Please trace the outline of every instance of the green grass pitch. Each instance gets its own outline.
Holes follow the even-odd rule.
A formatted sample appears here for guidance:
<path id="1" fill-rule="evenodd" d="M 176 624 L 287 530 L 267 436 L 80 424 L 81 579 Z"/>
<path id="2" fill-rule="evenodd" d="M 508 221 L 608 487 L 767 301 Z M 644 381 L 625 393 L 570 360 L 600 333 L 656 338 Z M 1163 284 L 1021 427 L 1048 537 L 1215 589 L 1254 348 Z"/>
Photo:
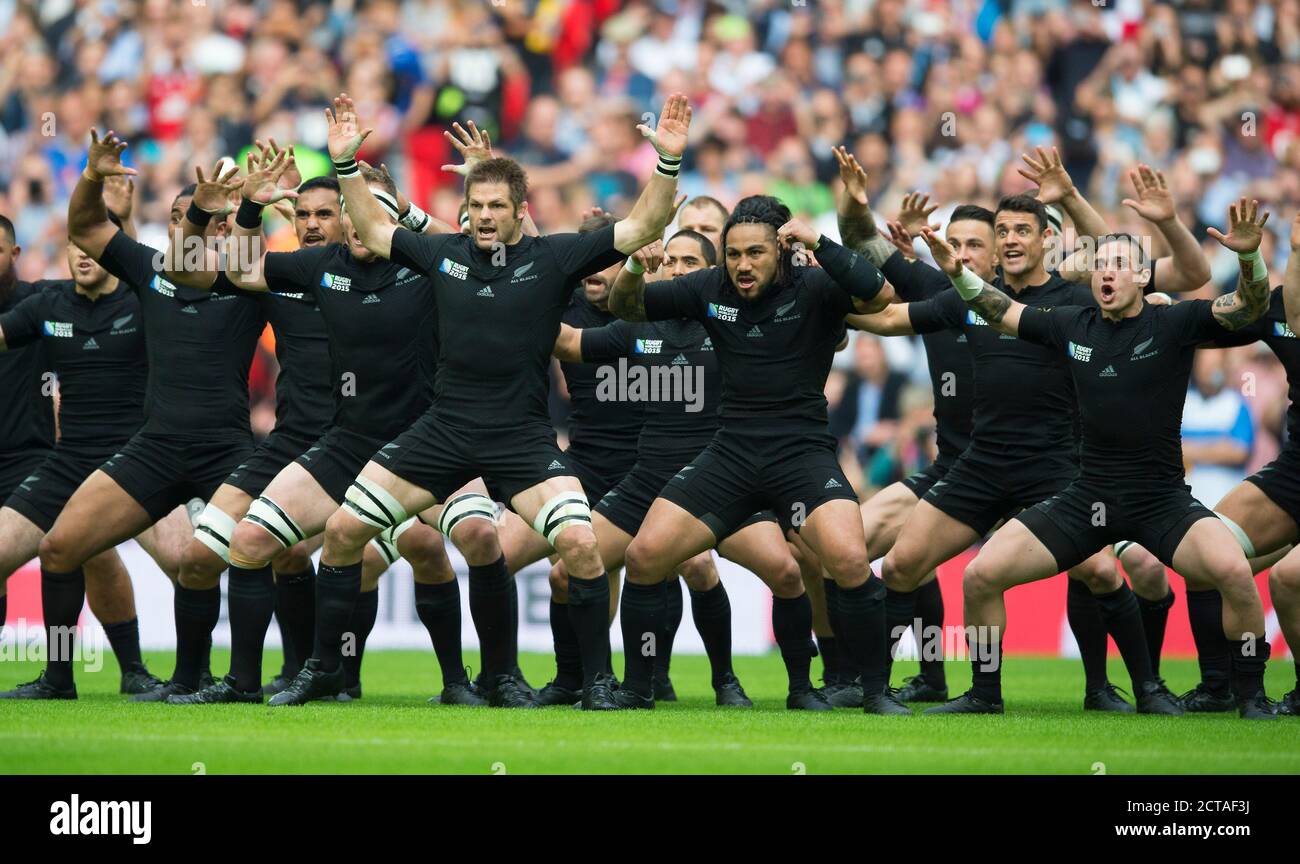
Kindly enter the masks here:
<path id="1" fill-rule="evenodd" d="M 276 709 L 253 705 L 188 707 L 128 703 L 116 693 L 117 673 L 111 658 L 97 674 L 79 674 L 79 702 L 0 702 L 0 773 L 146 773 L 171 774 L 312 773 L 777 773 L 1300 773 L 1300 719 L 1287 717 L 1270 723 L 1240 721 L 1234 714 L 1171 718 L 1083 713 L 1081 668 L 1075 660 L 1011 658 L 1006 663 L 1004 689 L 1009 712 L 1003 717 L 877 718 L 846 709 L 815 716 L 784 710 L 784 669 L 777 655 L 735 658 L 736 670 L 757 708 L 750 711 L 714 708 L 705 657 L 674 657 L 671 674 L 682 701 L 647 711 L 589 715 L 563 707 L 524 711 L 435 706 L 425 702 L 441 686 L 432 654 L 427 652 L 368 651 L 363 672 L 365 698 L 359 702 Z M 1191 687 L 1197 674 L 1194 662 L 1168 660 L 1162 670 L 1175 692 Z M 547 681 L 554 668 L 548 655 L 525 654 L 520 664 L 535 687 Z M 1275 697 L 1294 686 L 1291 663 L 1270 663 L 1268 687 Z M 0 688 L 36 677 L 35 663 L 0 664 Z M 949 662 L 949 684 L 954 696 L 969 684 L 969 666 Z M 149 654 L 150 668 L 165 674 L 172 667 L 170 654 Z M 895 670 L 896 685 L 916 664 L 902 661 Z M 1111 681 L 1127 682 L 1121 664 L 1112 661 Z M 216 651 L 213 668 L 225 670 L 228 654 Z M 279 654 L 268 651 L 266 671 L 278 668 Z"/>

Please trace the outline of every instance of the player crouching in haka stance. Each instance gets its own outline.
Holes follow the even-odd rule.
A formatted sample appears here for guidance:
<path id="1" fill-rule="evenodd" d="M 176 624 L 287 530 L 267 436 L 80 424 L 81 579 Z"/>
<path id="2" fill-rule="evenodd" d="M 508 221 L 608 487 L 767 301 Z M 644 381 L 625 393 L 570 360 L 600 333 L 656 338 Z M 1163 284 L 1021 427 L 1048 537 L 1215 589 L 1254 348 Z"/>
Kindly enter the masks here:
<path id="1" fill-rule="evenodd" d="M 1239 255 L 1241 273 L 1236 290 L 1213 301 L 1197 300 L 1169 306 L 1147 304 L 1141 292 L 1152 268 L 1135 239 L 1121 234 L 1100 245 L 1091 281 L 1096 307 L 1030 308 L 1016 301 L 963 268 L 945 240 L 928 227 L 921 230 L 937 261 L 967 304 L 997 330 L 1066 352 L 1077 391 L 1083 433 L 1081 474 L 1062 492 L 1021 513 L 999 530 L 967 567 L 964 577 L 965 615 L 974 673 L 972 690 L 925 713 L 1001 713 L 1001 637 L 1007 621 L 1002 594 L 1013 586 L 1050 577 L 1081 561 L 1099 547 L 1127 538 L 1141 543 L 1178 572 L 1215 585 L 1224 597 L 1223 630 L 1233 645 L 1236 696 L 1241 717 L 1257 720 L 1277 717 L 1262 685 L 1268 650 L 1263 609 L 1247 559 L 1229 527 L 1193 497 L 1184 481 L 1179 430 L 1195 346 L 1252 323 L 1268 309 L 1268 275 L 1258 249 L 1266 216 L 1257 220 L 1257 202 L 1243 200 L 1230 208 L 1228 235 L 1209 229 L 1216 240 Z M 1139 701 L 1139 712 L 1182 714 L 1175 701 L 1162 697 Z M 1136 686 L 1149 684 L 1130 666 Z"/>

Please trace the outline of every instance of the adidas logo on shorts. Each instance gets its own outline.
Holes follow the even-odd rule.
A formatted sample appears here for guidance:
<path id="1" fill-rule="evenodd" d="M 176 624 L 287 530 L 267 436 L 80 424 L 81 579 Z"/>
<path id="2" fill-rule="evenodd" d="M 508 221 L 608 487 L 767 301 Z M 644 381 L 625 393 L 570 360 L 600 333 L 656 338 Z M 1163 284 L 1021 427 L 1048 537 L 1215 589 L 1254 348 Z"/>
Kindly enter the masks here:
<path id="1" fill-rule="evenodd" d="M 835 478 L 830 478 L 827 482 L 823 488 L 825 489 L 842 488 L 842 484 L 838 482 Z"/>
<path id="2" fill-rule="evenodd" d="M 381 302 L 380 298 L 374 294 L 368 294 L 364 300 L 362 301 L 362 305 L 371 304 L 376 304 Z"/>
<path id="3" fill-rule="evenodd" d="M 1099 377 L 1112 377 L 1110 378 L 1118 377 L 1117 373 L 1112 365 L 1109 365 L 1099 373 Z"/>
<path id="4" fill-rule="evenodd" d="M 492 291 L 490 286 L 486 286 L 478 291 L 476 296 L 483 297 L 488 297 L 490 298 L 495 296 Z"/>

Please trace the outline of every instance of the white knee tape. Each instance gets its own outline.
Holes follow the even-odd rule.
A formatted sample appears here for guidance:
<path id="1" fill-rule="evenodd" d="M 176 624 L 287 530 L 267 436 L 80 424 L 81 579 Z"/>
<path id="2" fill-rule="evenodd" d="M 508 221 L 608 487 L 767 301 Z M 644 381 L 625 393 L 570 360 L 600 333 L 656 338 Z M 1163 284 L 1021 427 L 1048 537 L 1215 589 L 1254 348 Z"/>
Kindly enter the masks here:
<path id="1" fill-rule="evenodd" d="M 388 567 L 393 566 L 400 556 L 395 544 L 391 542 L 387 539 L 387 530 L 384 533 L 371 539 L 370 544 L 375 548 L 386 563 Z"/>
<path id="2" fill-rule="evenodd" d="M 229 564 L 229 547 L 236 523 L 234 519 L 224 512 L 208 503 L 194 522 L 194 537 L 206 546 Z"/>
<path id="3" fill-rule="evenodd" d="M 344 505 L 360 520 L 380 529 L 387 529 L 399 525 L 407 519 L 407 514 L 399 502 L 385 489 L 364 477 L 357 477 L 345 494 Z"/>
<path id="4" fill-rule="evenodd" d="M 250 506 L 245 520 L 262 528 L 285 549 L 305 540 L 305 536 L 302 530 L 296 523 L 280 506 L 264 495 L 254 500 Z"/>
<path id="5" fill-rule="evenodd" d="M 453 497 L 445 503 L 436 527 L 445 536 L 449 536 L 456 525 L 467 519 L 483 519 L 496 524 L 496 505 L 489 497 L 477 492 L 471 492 Z"/>
<path id="6" fill-rule="evenodd" d="M 1113 553 L 1117 558 L 1122 556 L 1125 551 L 1136 543 L 1134 541 L 1123 540 L 1113 544 Z"/>
<path id="7" fill-rule="evenodd" d="M 1221 513 L 1215 512 L 1215 514 L 1229 529 L 1239 544 L 1243 552 L 1248 559 L 1256 556 L 1254 545 L 1246 533 L 1235 521 Z"/>
<path id="8" fill-rule="evenodd" d="M 540 510 L 533 524 L 534 529 L 545 537 L 554 548 L 556 538 L 561 531 L 572 525 L 581 523 L 591 527 L 591 510 L 584 494 L 579 491 L 561 493 L 546 503 Z"/>

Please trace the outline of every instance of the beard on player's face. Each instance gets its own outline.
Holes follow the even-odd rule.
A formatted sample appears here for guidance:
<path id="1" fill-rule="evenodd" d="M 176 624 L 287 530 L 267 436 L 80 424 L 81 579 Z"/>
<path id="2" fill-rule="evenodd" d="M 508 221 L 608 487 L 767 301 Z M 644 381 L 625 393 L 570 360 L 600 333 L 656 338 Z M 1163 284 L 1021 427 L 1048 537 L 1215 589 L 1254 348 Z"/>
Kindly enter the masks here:
<path id="1" fill-rule="evenodd" d="M 621 263 L 584 278 L 583 283 L 584 295 L 587 301 L 598 308 L 604 310 L 608 308 L 608 301 L 612 288 L 613 283 L 622 267 Z"/>
<path id="2" fill-rule="evenodd" d="M 294 225 L 300 247 L 307 248 L 327 245 L 342 242 L 342 229 L 339 213 L 339 202 L 337 194 L 328 189 L 311 189 L 295 202 L 295 212 Z"/>
<path id="3" fill-rule="evenodd" d="M 732 226 L 725 238 L 725 262 L 729 280 L 743 300 L 750 301 L 756 300 L 764 294 L 778 278 L 781 264 L 781 252 L 779 248 L 775 230 L 771 225 L 754 223 L 742 223 Z"/>
<path id="4" fill-rule="evenodd" d="M 526 211 L 523 203 L 515 204 L 510 197 L 510 185 L 503 181 L 482 181 L 467 190 L 466 202 L 469 221 L 469 234 L 478 249 L 491 252 L 498 243 L 508 245 L 518 242 L 522 234 L 522 222 Z"/>

